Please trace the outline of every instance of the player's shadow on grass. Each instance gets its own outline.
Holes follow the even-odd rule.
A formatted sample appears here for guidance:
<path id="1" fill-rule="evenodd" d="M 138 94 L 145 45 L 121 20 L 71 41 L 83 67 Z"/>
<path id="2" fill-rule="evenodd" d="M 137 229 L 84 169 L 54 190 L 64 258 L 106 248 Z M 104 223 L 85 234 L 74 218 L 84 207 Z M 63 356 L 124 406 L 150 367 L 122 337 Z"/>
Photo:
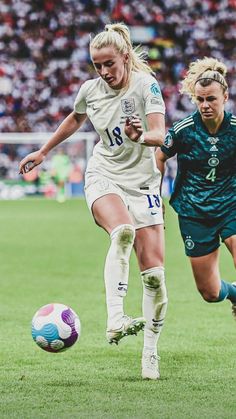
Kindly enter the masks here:
<path id="1" fill-rule="evenodd" d="M 114 381 L 122 382 L 136 383 L 134 384 L 141 383 L 154 383 L 166 381 L 170 379 L 170 377 L 164 376 L 163 376 L 158 380 L 146 380 L 142 379 L 140 370 L 139 372 L 138 370 L 137 374 L 133 374 L 129 376 L 114 375 L 113 378 Z"/>
<path id="2" fill-rule="evenodd" d="M 87 387 L 88 385 L 88 381 L 84 380 L 77 379 L 79 380 L 67 381 L 68 380 L 53 381 L 45 383 L 44 384 L 45 387 L 66 387 L 66 388 L 70 387 L 74 388 L 75 387 Z"/>

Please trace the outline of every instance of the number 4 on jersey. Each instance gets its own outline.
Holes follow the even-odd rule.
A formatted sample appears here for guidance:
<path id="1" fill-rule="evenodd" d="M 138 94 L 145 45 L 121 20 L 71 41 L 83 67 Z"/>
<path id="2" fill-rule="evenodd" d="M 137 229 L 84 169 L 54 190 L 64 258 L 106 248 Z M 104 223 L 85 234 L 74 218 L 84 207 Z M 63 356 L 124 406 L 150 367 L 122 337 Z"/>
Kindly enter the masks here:
<path id="1" fill-rule="evenodd" d="M 206 179 L 210 181 L 215 182 L 216 178 L 216 168 L 212 168 L 206 176 Z"/>

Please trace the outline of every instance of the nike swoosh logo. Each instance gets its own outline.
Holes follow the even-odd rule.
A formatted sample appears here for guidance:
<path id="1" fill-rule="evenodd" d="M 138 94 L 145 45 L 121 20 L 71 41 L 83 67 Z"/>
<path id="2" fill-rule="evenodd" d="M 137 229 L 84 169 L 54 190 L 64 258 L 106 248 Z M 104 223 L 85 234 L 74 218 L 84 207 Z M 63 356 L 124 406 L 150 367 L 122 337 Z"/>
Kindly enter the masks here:
<path id="1" fill-rule="evenodd" d="M 155 215 L 159 213 L 156 212 L 151 212 L 151 215 Z"/>

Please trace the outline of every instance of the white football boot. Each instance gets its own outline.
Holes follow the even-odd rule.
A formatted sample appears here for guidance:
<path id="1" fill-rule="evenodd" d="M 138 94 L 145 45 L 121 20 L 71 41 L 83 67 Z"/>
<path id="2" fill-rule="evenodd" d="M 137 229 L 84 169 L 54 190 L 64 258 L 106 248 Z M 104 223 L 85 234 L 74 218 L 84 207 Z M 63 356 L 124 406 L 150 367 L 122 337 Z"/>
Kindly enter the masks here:
<path id="1" fill-rule="evenodd" d="M 158 380 L 160 377 L 159 366 L 159 362 L 160 358 L 155 352 L 151 351 L 143 351 L 142 358 L 142 379 Z"/>
<path id="2" fill-rule="evenodd" d="M 136 335 L 139 331 L 143 330 L 146 322 L 145 318 L 141 317 L 137 318 L 132 318 L 128 316 L 124 315 L 123 318 L 123 323 L 121 327 L 121 328 L 113 330 L 107 330 L 106 334 L 108 342 L 111 344 L 113 343 L 118 344 L 121 339 L 126 336 L 131 335 Z"/>

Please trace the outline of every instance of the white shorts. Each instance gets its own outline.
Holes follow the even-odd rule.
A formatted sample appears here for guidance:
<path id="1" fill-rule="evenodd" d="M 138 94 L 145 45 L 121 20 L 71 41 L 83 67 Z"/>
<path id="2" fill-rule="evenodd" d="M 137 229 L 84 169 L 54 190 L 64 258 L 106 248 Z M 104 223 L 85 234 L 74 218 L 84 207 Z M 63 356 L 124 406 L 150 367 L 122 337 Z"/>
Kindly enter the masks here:
<path id="1" fill-rule="evenodd" d="M 163 224 L 162 200 L 159 193 L 159 185 L 157 184 L 150 187 L 145 187 L 145 189 L 137 189 L 129 190 L 115 184 L 115 183 L 100 175 L 91 176 L 91 175 L 86 178 L 85 185 L 85 195 L 87 204 L 91 212 L 93 203 L 99 198 L 108 194 L 115 194 L 120 196 L 127 208 L 130 214 L 136 229 L 159 224 Z"/>

